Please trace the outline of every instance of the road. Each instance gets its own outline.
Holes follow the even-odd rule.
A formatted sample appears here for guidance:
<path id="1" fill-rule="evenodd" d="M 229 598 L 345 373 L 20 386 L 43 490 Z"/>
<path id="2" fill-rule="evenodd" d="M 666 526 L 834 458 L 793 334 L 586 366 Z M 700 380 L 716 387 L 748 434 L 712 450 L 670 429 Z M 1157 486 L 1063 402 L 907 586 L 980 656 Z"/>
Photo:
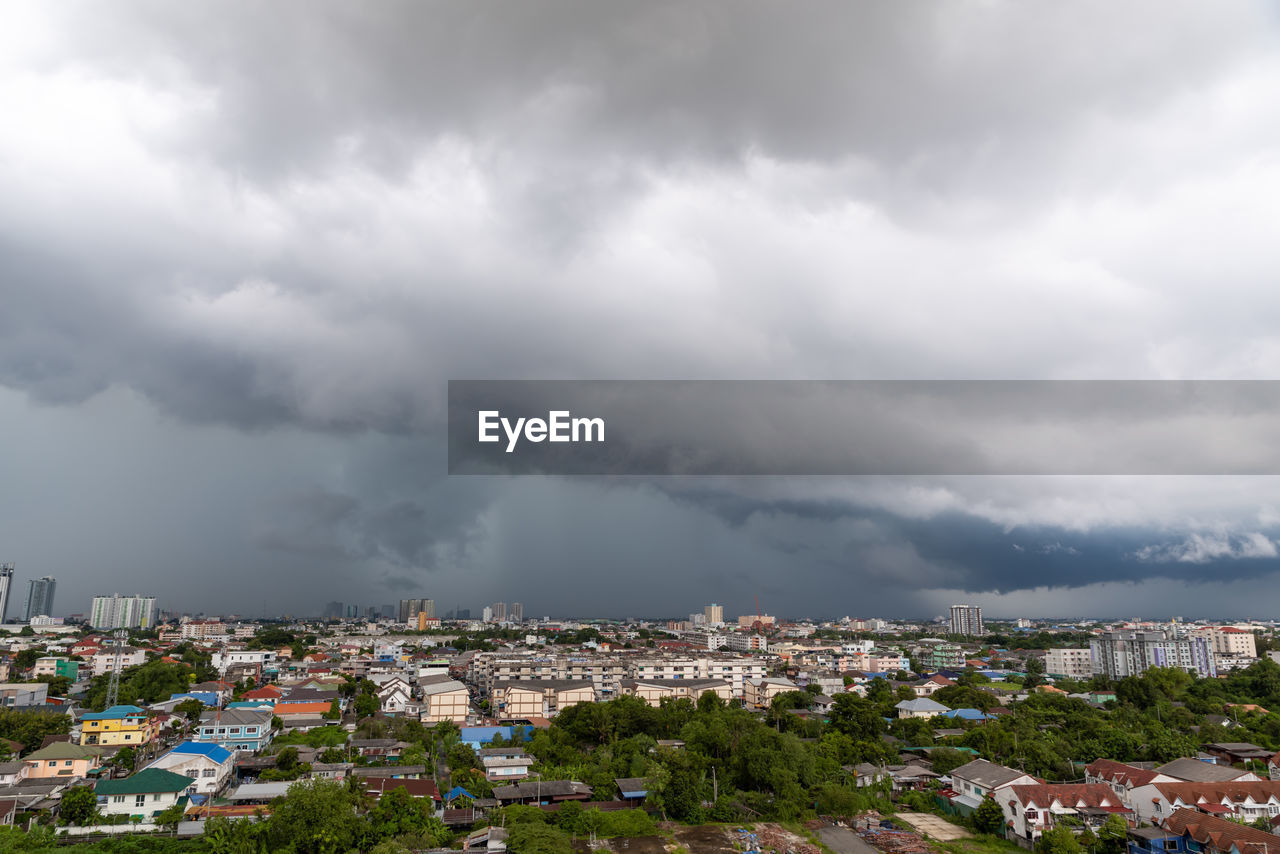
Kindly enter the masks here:
<path id="1" fill-rule="evenodd" d="M 819 828 L 816 832 L 822 842 L 838 854 L 881 854 L 875 848 L 861 838 L 849 828 L 837 826 L 826 826 Z"/>

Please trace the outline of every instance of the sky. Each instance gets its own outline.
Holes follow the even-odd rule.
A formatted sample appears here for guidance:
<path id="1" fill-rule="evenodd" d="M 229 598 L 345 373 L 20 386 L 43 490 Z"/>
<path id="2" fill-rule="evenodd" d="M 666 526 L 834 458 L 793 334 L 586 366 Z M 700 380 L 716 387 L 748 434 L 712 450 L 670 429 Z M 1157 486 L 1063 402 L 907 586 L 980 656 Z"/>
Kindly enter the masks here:
<path id="1" fill-rule="evenodd" d="M 911 3 L 597 2 L 123 2 L 13 3 L 0 37 L 0 515 L 0 561 L 15 563 L 16 609 L 29 578 L 57 577 L 57 614 L 86 612 L 92 595 L 145 593 L 176 612 L 315 615 L 331 599 L 366 606 L 430 596 L 439 610 L 521 600 L 527 615 L 680 616 L 719 601 L 731 616 L 760 610 L 789 617 L 936 616 L 954 602 L 983 604 L 989 616 L 1280 617 L 1280 484 L 1274 476 L 1017 476 L 742 478 L 449 477 L 445 463 L 446 381 L 458 379 L 1273 379 L 1280 356 L 1280 111 L 1280 25 L 1270 4 L 1146 0 L 1063 4 L 965 0 Z"/>

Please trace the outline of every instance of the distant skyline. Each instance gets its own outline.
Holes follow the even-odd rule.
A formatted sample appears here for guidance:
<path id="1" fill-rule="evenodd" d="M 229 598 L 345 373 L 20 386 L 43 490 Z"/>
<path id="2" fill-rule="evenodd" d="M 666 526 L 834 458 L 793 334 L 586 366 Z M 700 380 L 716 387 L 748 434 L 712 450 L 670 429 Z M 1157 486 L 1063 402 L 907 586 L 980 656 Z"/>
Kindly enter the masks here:
<path id="1" fill-rule="evenodd" d="M 128 0 L 114 5 L 15 3 L 0 34 L 0 109 L 13 120 L 0 135 L 0 425 L 0 561 L 16 563 L 17 581 L 54 575 L 60 613 L 85 612 L 93 595 L 142 592 L 175 611 L 317 614 L 330 599 L 375 604 L 428 595 L 445 610 L 519 598 L 527 614 L 624 616 L 720 601 L 729 613 L 815 614 L 932 617 L 963 601 L 995 614 L 1280 616 L 1280 477 L 549 478 L 447 477 L 444 404 L 448 379 L 1275 379 L 1280 353 L 1278 128 L 1263 104 L 1280 101 L 1280 17 L 1263 1 L 1218 5 L 1172 0 L 1042 6 L 969 0 L 873 5 L 817 1 L 804 9 L 757 2 L 548 3 L 162 3 Z M 1221 435 L 1204 429 L 1203 443 L 1230 457 Z"/>

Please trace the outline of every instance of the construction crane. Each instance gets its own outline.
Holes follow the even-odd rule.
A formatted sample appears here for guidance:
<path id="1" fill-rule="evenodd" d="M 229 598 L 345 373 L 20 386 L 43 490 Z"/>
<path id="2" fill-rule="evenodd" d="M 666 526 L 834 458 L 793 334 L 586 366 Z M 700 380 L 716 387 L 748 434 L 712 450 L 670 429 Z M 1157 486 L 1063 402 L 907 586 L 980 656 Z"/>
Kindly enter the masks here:
<path id="1" fill-rule="evenodd" d="M 110 708 L 117 705 L 120 676 L 124 646 L 128 636 L 128 630 L 122 627 L 115 630 L 113 634 L 113 641 L 114 653 L 107 693 L 105 708 Z"/>

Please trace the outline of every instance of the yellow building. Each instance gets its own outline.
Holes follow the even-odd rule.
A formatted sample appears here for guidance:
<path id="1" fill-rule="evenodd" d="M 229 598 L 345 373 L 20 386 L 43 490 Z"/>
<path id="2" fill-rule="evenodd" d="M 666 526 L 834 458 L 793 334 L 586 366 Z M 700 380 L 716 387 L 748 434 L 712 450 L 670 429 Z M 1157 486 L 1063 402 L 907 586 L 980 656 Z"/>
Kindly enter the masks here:
<path id="1" fill-rule="evenodd" d="M 159 730 L 158 721 L 148 716 L 145 710 L 133 705 L 116 705 L 102 712 L 88 713 L 82 716 L 80 745 L 135 746 L 148 743 L 154 739 Z"/>

